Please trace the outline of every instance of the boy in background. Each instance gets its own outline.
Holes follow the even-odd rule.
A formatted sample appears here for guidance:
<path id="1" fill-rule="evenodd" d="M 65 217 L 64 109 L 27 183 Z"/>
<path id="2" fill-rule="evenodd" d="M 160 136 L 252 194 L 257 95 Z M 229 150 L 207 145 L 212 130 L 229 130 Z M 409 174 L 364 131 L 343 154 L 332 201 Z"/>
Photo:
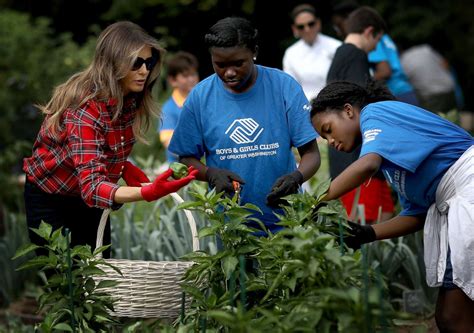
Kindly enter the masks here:
<path id="1" fill-rule="evenodd" d="M 178 160 L 176 155 L 172 154 L 168 149 L 169 144 L 175 128 L 178 122 L 183 105 L 188 95 L 195 85 L 199 82 L 198 67 L 199 66 L 197 58 L 193 54 L 183 51 L 179 51 L 170 58 L 167 63 L 167 81 L 173 90 L 171 95 L 164 104 L 162 110 L 162 120 L 159 129 L 159 137 L 161 142 L 166 149 L 168 164 Z"/>
<path id="2" fill-rule="evenodd" d="M 368 54 L 375 49 L 386 30 L 385 22 L 378 12 L 366 5 L 351 12 L 345 23 L 346 35 L 344 42 L 336 51 L 332 64 L 328 72 L 327 80 L 328 84 L 335 81 L 347 81 L 357 84 L 363 88 L 367 87 L 368 82 L 372 80 L 370 73 Z M 358 189 L 344 194 L 341 198 L 351 220 L 356 215 L 353 209 L 357 203 L 364 205 L 366 222 L 372 224 L 379 220 L 383 221 L 391 217 L 394 211 L 394 205 L 389 187 L 382 173 L 378 171 L 371 179 L 361 186 L 358 194 Z M 358 159 L 360 152 L 360 147 L 349 153 L 344 153 L 337 150 L 337 146 L 333 147 L 329 146 L 328 152 L 331 180 L 335 178 L 352 163 Z"/>

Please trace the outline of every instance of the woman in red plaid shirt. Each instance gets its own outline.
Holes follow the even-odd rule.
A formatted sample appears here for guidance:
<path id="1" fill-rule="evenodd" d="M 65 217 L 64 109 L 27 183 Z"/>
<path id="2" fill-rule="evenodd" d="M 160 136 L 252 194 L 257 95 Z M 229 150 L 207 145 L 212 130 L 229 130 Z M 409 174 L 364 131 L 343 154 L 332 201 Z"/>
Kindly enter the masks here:
<path id="1" fill-rule="evenodd" d="M 168 170 L 157 177 L 152 183 L 142 171 L 127 160 L 136 139 L 144 141 L 144 134 L 151 122 L 151 117 L 159 115 L 159 109 L 152 99 L 151 90 L 159 75 L 164 51 L 157 41 L 136 24 L 129 22 L 117 22 L 106 28 L 99 36 L 93 61 L 89 67 L 73 76 L 55 89 L 52 99 L 44 106 L 38 106 L 46 116 L 36 140 L 31 157 L 25 158 L 23 168 L 26 173 L 25 198 L 28 226 L 37 228 L 42 220 L 50 224 L 55 228 L 66 227 L 71 230 L 72 245 L 88 244 L 94 247 L 97 229 L 103 208 L 118 208 L 120 204 L 142 200 L 152 201 L 176 191 L 194 179 L 197 171 L 191 169 L 188 176 L 179 180 L 168 180 L 172 172 Z M 104 244 L 110 243 L 110 228 L 105 234 Z M 34 233 L 30 233 L 31 242 L 40 242 Z M 117 185 L 119 178 L 124 179 L 128 186 Z"/>

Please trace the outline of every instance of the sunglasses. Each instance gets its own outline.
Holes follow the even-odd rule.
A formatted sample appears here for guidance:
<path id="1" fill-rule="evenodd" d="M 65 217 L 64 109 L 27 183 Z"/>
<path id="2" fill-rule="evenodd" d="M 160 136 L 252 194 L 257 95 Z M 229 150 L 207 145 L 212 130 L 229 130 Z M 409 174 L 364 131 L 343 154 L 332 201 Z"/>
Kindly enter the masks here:
<path id="1" fill-rule="evenodd" d="M 305 24 L 300 24 L 296 25 L 296 28 L 301 31 L 303 31 L 306 25 L 307 26 L 310 28 L 313 28 L 315 26 L 316 22 L 317 21 L 311 21 Z"/>
<path id="2" fill-rule="evenodd" d="M 139 57 L 136 59 L 132 67 L 132 71 L 136 71 L 138 70 L 145 64 L 147 70 L 150 71 L 152 70 L 157 63 L 158 62 L 158 58 L 153 56 L 146 59 Z"/>

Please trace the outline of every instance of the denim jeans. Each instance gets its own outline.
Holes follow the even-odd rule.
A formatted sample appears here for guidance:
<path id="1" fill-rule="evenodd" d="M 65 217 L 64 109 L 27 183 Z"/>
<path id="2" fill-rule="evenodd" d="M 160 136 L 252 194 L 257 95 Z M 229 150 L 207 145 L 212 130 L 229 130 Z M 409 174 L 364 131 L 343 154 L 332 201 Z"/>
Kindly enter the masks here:
<path id="1" fill-rule="evenodd" d="M 54 230 L 61 227 L 69 229 L 71 233 L 71 247 L 78 245 L 90 245 L 93 251 L 95 248 L 97 230 L 103 210 L 99 208 L 88 207 L 80 197 L 46 193 L 27 180 L 25 184 L 24 196 L 27 222 L 29 228 L 38 228 L 42 220 L 51 225 Z M 44 244 L 44 240 L 29 229 L 30 242 L 37 244 Z M 110 223 L 107 223 L 104 233 L 103 245 L 110 244 Z M 105 259 L 110 257 L 110 248 L 103 254 Z M 36 253 L 42 255 L 45 253 Z"/>

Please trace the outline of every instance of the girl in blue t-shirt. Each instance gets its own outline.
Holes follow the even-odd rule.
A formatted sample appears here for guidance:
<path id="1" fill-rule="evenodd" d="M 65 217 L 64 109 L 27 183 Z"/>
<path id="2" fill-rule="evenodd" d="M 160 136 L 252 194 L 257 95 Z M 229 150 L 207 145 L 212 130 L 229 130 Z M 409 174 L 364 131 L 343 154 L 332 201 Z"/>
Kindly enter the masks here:
<path id="1" fill-rule="evenodd" d="M 349 247 L 358 248 L 362 244 L 382 239 L 392 238 L 409 234 L 424 228 L 425 260 L 427 281 L 430 286 L 441 286 L 436 308 L 436 322 L 441 331 L 472 332 L 474 328 L 474 230 L 474 140 L 472 136 L 456 125 L 432 113 L 418 107 L 397 101 L 386 88 L 375 83 L 369 85 L 366 89 L 348 82 L 335 82 L 326 86 L 312 102 L 311 120 L 316 131 L 339 151 L 350 152 L 362 143 L 360 157 L 332 181 L 325 200 L 335 199 L 361 185 L 380 169 L 398 194 L 403 209 L 398 216 L 379 224 L 362 226 L 351 222 L 351 236 L 346 239 Z"/>
<path id="2" fill-rule="evenodd" d="M 248 20 L 236 17 L 229 17 L 220 20 L 210 28 L 204 38 L 211 56 L 211 60 L 215 73 L 202 81 L 196 86 L 187 98 L 168 149 L 180 157 L 180 161 L 199 170 L 198 179 L 206 181 L 218 192 L 234 193 L 236 181 L 241 184 L 240 197 L 242 204 L 251 203 L 259 207 L 263 214 L 256 213 L 254 217 L 258 218 L 272 231 L 276 231 L 282 227 L 275 224 L 278 220 L 274 212 L 281 213 L 279 207 L 282 197 L 297 192 L 303 182 L 312 177 L 320 165 L 320 157 L 316 142 L 316 133 L 311 125 L 309 114 L 310 106 L 300 85 L 290 76 L 280 70 L 255 64 L 258 49 L 257 40 L 257 31 Z M 301 160 L 297 166 L 291 147 L 297 147 Z M 200 161 L 204 156 L 205 164 Z"/>

